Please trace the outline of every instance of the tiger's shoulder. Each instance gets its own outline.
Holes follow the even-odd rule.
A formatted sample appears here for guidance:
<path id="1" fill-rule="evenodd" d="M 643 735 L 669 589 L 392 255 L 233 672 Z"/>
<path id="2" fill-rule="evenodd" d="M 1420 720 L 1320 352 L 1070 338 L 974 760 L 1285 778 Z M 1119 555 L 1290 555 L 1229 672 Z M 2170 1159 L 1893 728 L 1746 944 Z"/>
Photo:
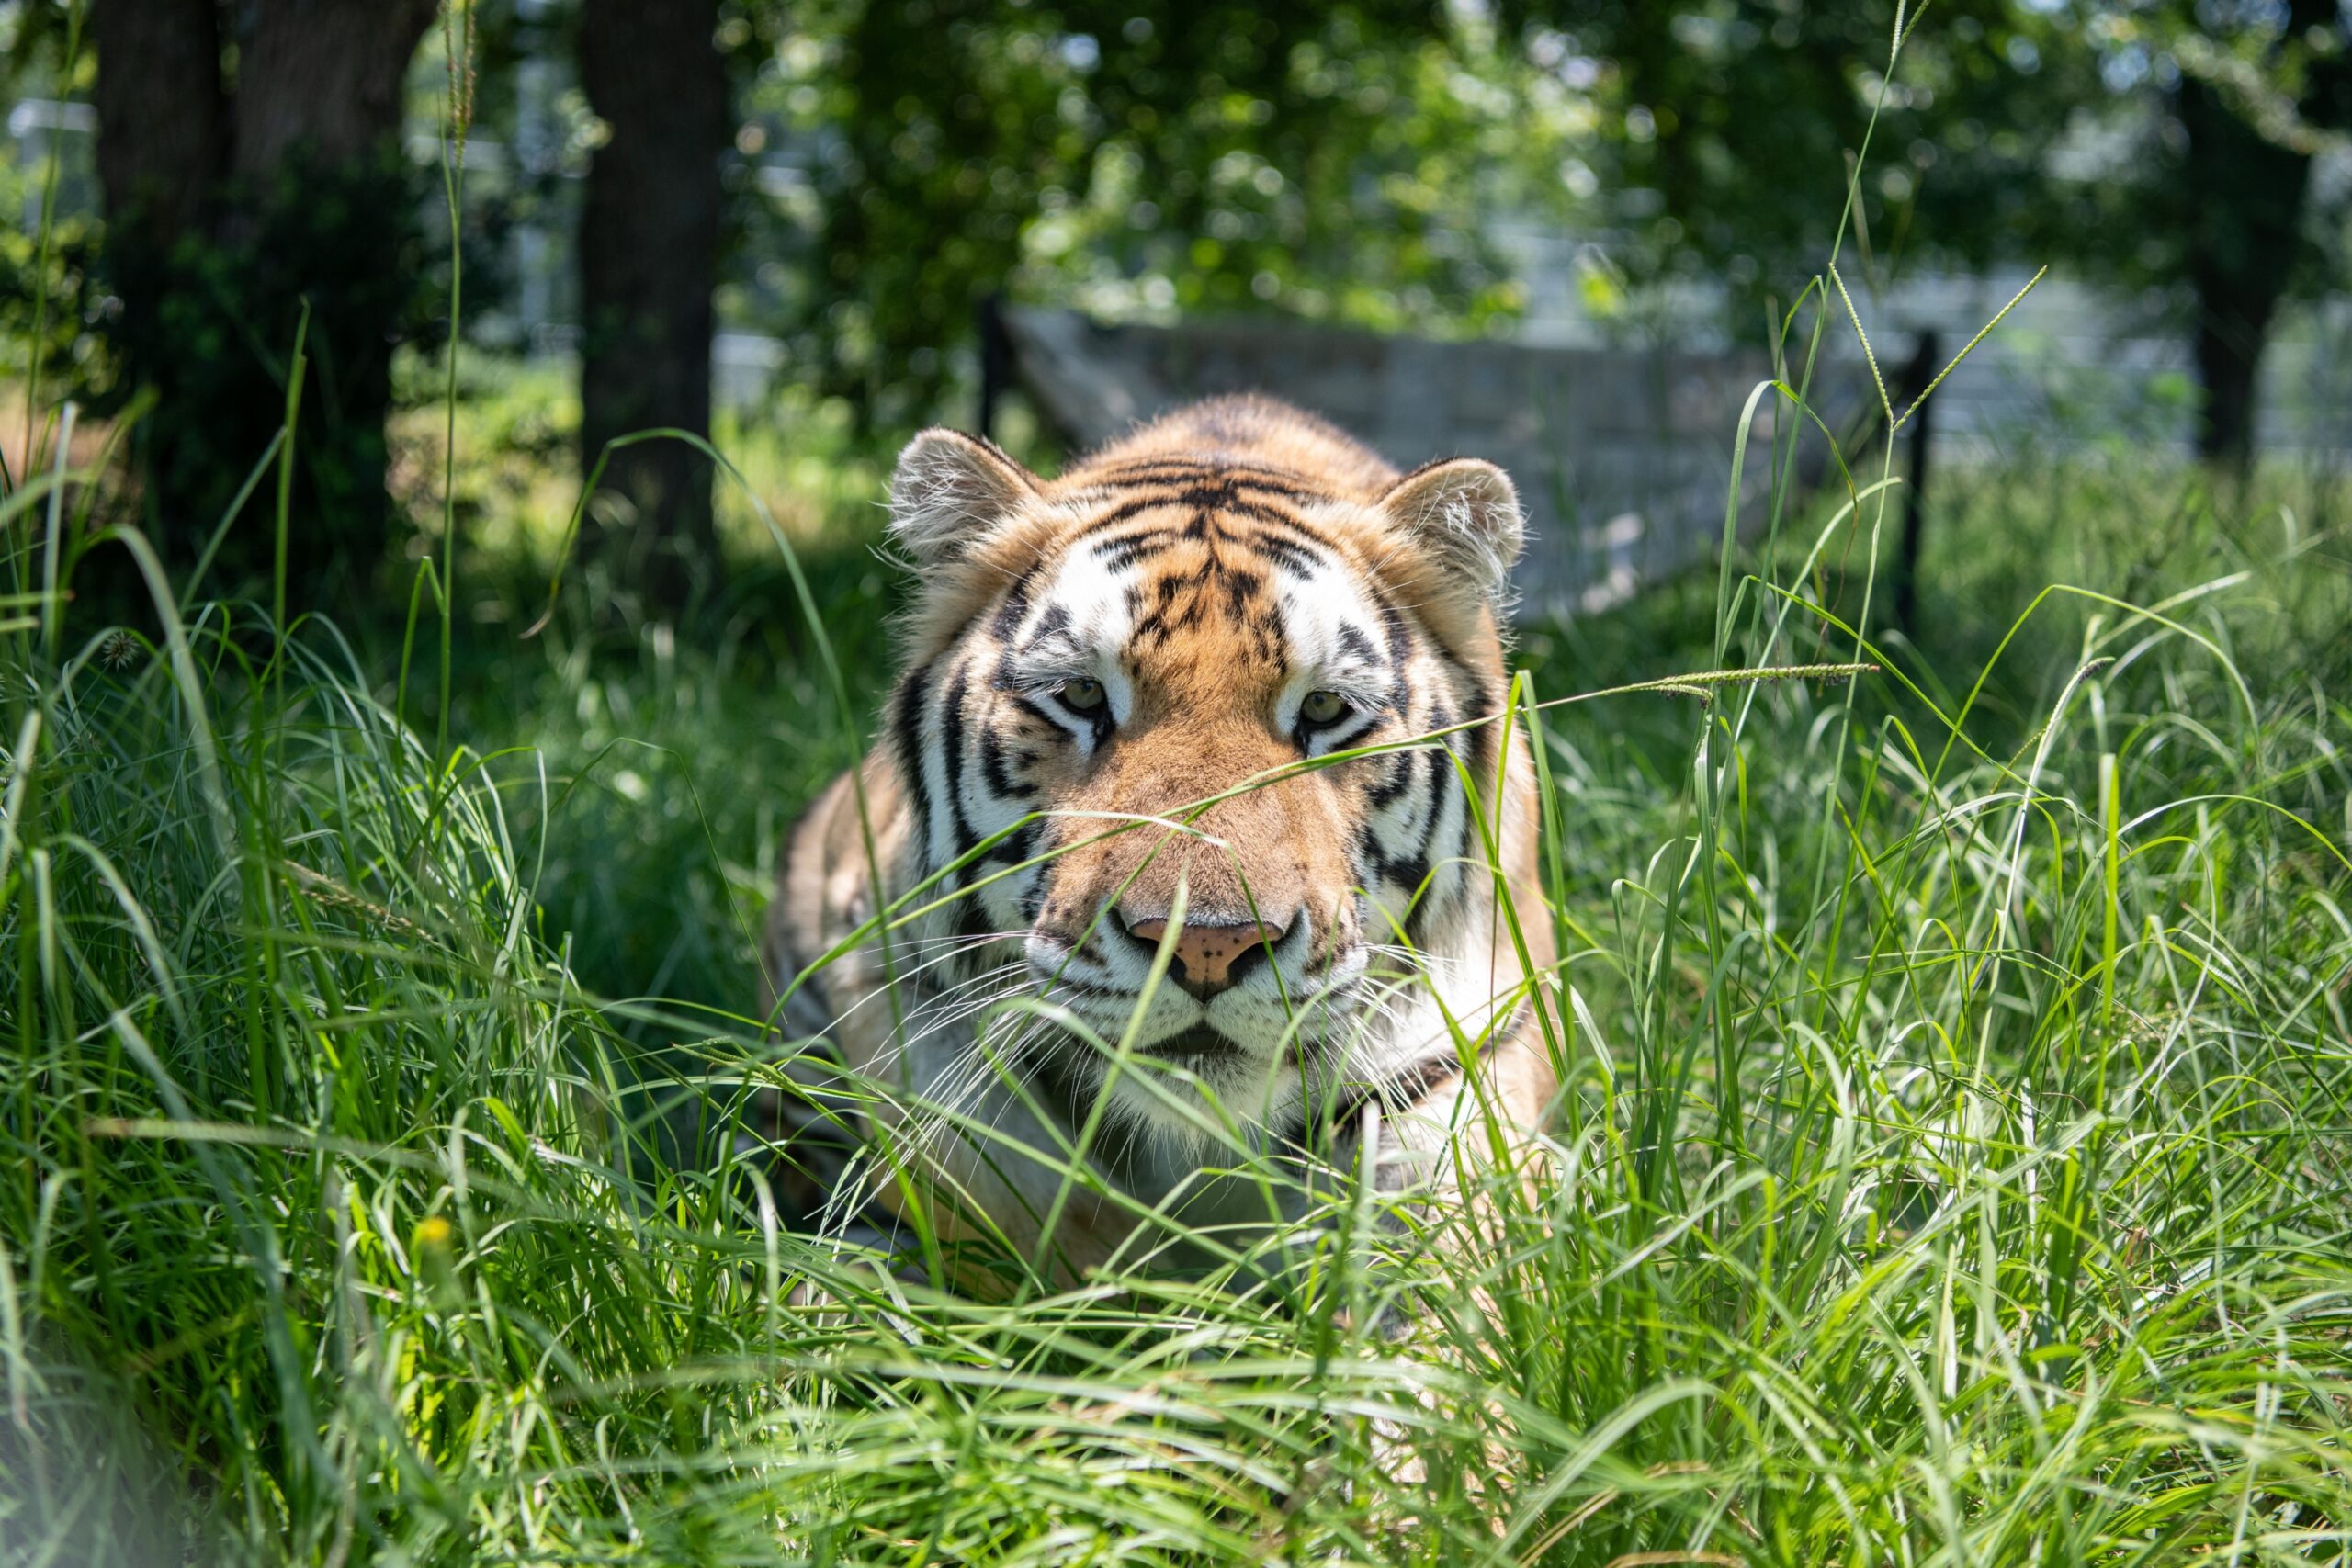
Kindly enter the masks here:
<path id="1" fill-rule="evenodd" d="M 879 981 L 879 948 L 864 942 L 834 957 L 834 951 L 859 932 L 897 884 L 911 828 L 899 772 L 876 754 L 861 769 L 842 772 L 816 797 L 784 838 L 774 898 L 768 912 L 762 956 L 769 1026 L 792 1038 L 814 1037 L 838 1028 L 842 1006 Z"/>

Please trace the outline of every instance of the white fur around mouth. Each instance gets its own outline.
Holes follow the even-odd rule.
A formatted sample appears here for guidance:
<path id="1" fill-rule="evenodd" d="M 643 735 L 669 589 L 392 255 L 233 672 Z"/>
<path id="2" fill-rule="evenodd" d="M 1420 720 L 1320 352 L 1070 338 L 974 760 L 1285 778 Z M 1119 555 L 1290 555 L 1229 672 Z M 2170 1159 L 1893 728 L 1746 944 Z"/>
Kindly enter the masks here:
<path id="1" fill-rule="evenodd" d="M 1302 995 L 1293 995 L 1286 1018 L 1268 1003 L 1273 1027 L 1237 1030 L 1189 998 L 1165 987 L 1154 994 L 1151 1015 L 1136 1032 L 1134 1048 L 1140 1054 L 1182 1060 L 1259 1060 L 1296 1055 L 1301 1049 L 1320 1050 L 1349 1037 L 1368 1021 L 1362 1004 L 1362 964 L 1351 964 Z M 1135 994 L 1040 975 L 1036 977 L 1046 999 L 1059 1002 L 1106 1043 L 1114 1043 L 1128 1034 L 1140 998 Z"/>
<path id="2" fill-rule="evenodd" d="M 1032 931 L 1023 943 L 1032 984 L 1040 998 L 1066 1009 L 1077 1029 L 1114 1052 L 1125 1040 L 1136 1056 L 1219 1080 L 1277 1074 L 1357 1053 L 1363 1030 L 1383 1028 L 1383 1010 L 1366 1007 L 1365 978 L 1374 956 L 1368 946 L 1351 946 L 1336 954 L 1316 976 L 1279 979 L 1274 987 L 1257 977 L 1204 1003 L 1171 981 L 1162 981 L 1145 1002 L 1135 974 L 1046 931 Z M 1304 956 L 1304 931 L 1294 933 L 1294 961 Z"/>

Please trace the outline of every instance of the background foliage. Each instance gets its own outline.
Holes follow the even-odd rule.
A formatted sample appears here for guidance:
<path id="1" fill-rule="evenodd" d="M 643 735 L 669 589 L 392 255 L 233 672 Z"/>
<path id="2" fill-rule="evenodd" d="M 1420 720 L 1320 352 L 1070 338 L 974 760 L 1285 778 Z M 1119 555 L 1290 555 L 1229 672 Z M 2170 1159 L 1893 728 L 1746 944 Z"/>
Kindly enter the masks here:
<path id="1" fill-rule="evenodd" d="M 966 341 L 983 295 L 1071 299 L 1111 313 L 1272 310 L 1388 330 L 1442 321 L 1475 331 L 1510 310 L 1511 280 L 1481 232 L 1481 213 L 1532 199 L 1556 208 L 1544 164 L 1563 141 L 1560 99 L 1487 33 L 1448 28 L 1422 3 L 1295 8 L 1225 5 L 1025 7 L 891 0 L 850 9 L 834 28 L 797 17 L 775 84 L 752 98 L 818 144 L 816 271 L 806 290 L 820 376 L 895 423 L 923 419 L 954 380 L 950 346 Z"/>

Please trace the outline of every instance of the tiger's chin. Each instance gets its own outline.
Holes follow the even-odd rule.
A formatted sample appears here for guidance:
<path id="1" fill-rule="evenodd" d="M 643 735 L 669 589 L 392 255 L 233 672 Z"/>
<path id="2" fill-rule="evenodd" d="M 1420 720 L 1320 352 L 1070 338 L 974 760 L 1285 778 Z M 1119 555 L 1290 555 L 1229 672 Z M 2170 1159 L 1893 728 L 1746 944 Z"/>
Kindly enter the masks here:
<path id="1" fill-rule="evenodd" d="M 1340 953 L 1317 975 L 1275 980 L 1262 976 L 1203 1000 L 1170 981 L 1132 995 L 1110 987 L 1069 986 L 1039 960 L 1054 961 L 1052 949 L 1032 953 L 1034 979 L 1045 999 L 1064 1001 L 1091 1041 L 1086 1052 L 1098 1077 L 1109 1072 L 1123 1048 L 1129 1060 L 1119 1071 L 1186 1083 L 1216 1096 L 1223 1111 L 1247 1122 L 1280 1108 L 1283 1094 L 1335 1059 L 1371 1025 L 1375 1013 L 1365 1006 L 1369 953 L 1360 947 Z"/>
<path id="2" fill-rule="evenodd" d="M 1131 1032 L 1126 1018 L 1088 1019 L 1089 1028 L 1110 1050 L 1093 1050 L 1106 1066 L 1118 1055 L 1124 1040 L 1132 1061 L 1193 1073 L 1219 1082 L 1261 1075 L 1277 1066 L 1301 1066 L 1318 1060 L 1356 1033 L 1363 1024 L 1355 1009 L 1325 1006 L 1311 1017 L 1227 1020 L 1211 1013 L 1186 1023 L 1154 1019 Z"/>
<path id="3" fill-rule="evenodd" d="M 1087 1109 L 1099 1095 L 1123 1142 L 1138 1139 L 1169 1154 L 1203 1159 L 1222 1146 L 1233 1155 L 1294 1136 L 1304 1106 L 1361 1039 L 1372 1018 L 1352 1000 L 1327 995 L 1317 1008 L 1261 1018 L 1253 1010 L 1227 1021 L 1211 1008 L 1190 1021 L 1167 1021 L 1129 1032 L 1125 1017 L 1092 1019 L 1089 1027 L 1102 1043 L 1066 1041 L 1064 1061 L 1075 1069 L 1072 1103 L 1057 1109 L 1074 1124 L 1085 1122 Z"/>

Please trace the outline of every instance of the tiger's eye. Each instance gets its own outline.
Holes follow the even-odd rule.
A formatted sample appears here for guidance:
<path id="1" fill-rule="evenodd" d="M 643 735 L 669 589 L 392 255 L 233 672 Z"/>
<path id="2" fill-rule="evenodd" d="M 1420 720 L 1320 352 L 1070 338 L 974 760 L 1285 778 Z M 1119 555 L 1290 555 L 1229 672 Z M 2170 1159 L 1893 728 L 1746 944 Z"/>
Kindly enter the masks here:
<path id="1" fill-rule="evenodd" d="M 1102 708 L 1106 700 L 1106 692 L 1102 682 L 1088 678 L 1066 682 L 1059 687 L 1057 694 L 1064 705 L 1072 710 L 1082 714 L 1094 712 Z"/>
<path id="2" fill-rule="evenodd" d="M 1303 720 L 1310 725 L 1324 726 L 1336 722 L 1349 711 L 1349 704 L 1336 693 L 1326 690 L 1309 692 L 1301 703 L 1300 714 Z"/>

